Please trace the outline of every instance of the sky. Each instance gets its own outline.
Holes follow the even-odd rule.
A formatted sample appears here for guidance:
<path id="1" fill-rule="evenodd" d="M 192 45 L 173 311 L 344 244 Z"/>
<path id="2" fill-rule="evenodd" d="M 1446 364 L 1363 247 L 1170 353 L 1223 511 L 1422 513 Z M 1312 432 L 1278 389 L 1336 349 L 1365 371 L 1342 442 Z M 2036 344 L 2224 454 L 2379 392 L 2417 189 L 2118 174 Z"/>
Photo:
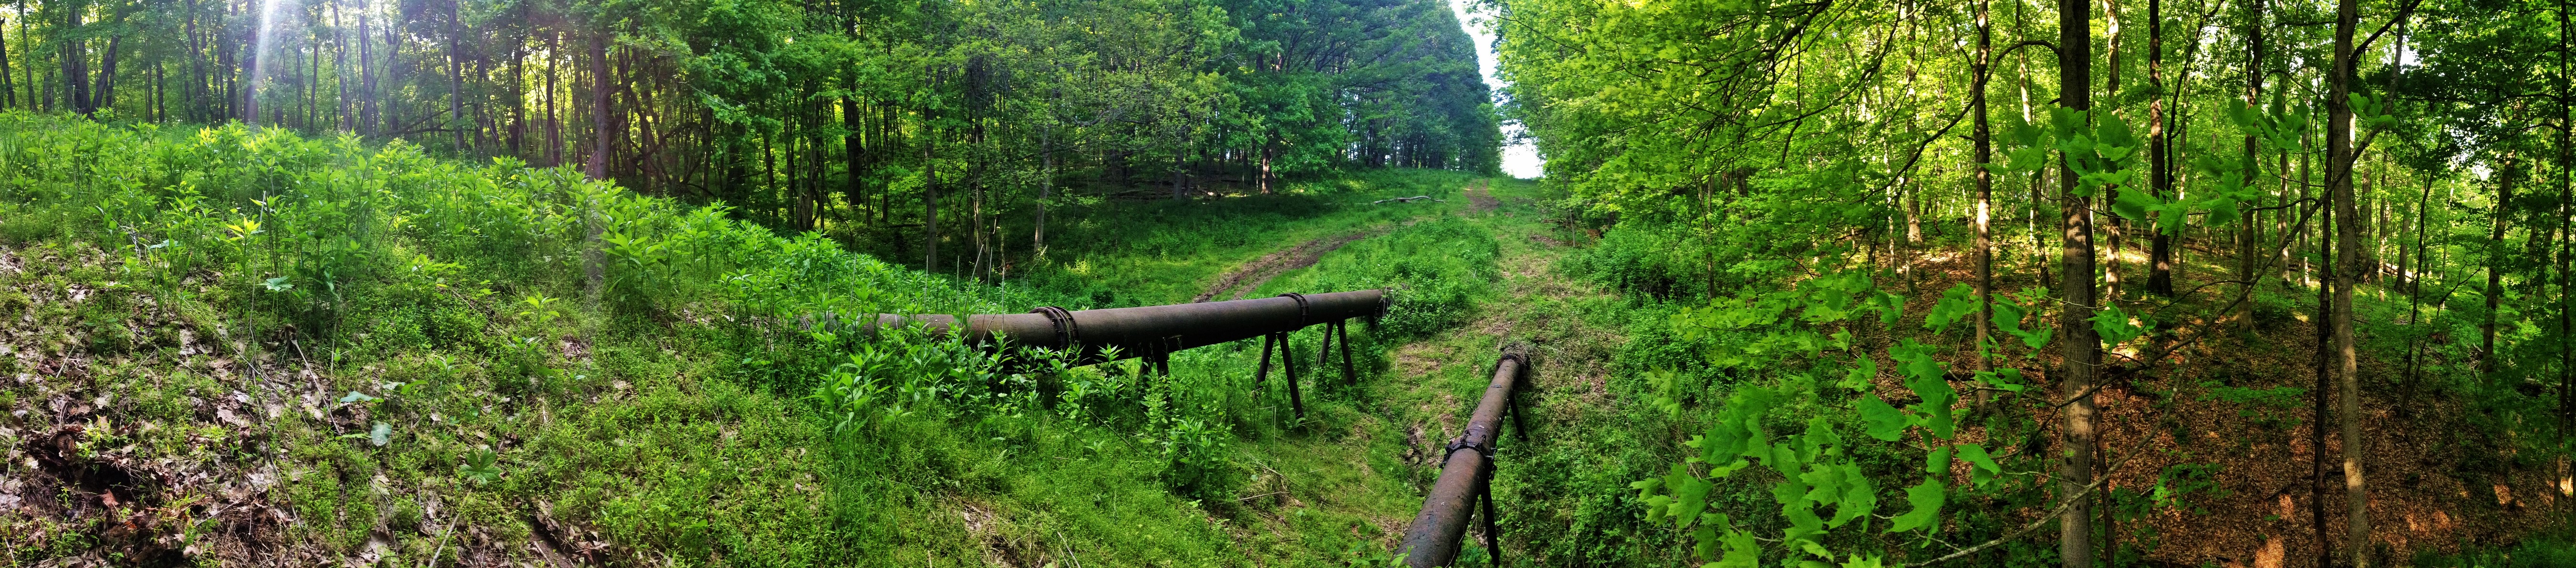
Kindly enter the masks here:
<path id="1" fill-rule="evenodd" d="M 1468 5 L 1471 0 L 1449 0 L 1449 4 L 1464 29 L 1474 40 L 1479 69 L 1483 80 L 1499 101 L 1503 90 L 1507 84 L 1498 78 L 1498 61 L 1494 48 L 1495 36 L 1490 27 L 1492 21 L 1485 17 L 1481 8 Z M 1502 157 L 1502 169 L 1509 176 L 1526 179 L 1540 177 L 1543 173 L 1543 160 L 1538 154 L 1533 144 L 1524 136 L 1526 130 L 1517 121 L 1503 123 L 1506 144 Z"/>

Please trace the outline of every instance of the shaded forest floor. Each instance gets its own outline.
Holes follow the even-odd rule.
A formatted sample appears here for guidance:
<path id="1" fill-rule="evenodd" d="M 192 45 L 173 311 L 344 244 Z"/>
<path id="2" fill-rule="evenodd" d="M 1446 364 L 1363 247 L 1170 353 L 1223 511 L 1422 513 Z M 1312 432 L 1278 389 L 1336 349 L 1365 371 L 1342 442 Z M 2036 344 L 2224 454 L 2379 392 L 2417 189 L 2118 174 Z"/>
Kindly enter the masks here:
<path id="1" fill-rule="evenodd" d="M 2099 394 L 2102 458 L 2108 462 L 2139 456 L 2108 474 L 2112 522 L 2121 544 L 2117 565 L 2204 566 L 2271 568 L 2314 566 L 2318 551 L 2312 511 L 2314 400 L 2318 339 L 2315 289 L 2265 277 L 2253 300 L 2251 334 L 2238 318 L 2210 315 L 2240 293 L 2232 285 L 2205 286 L 2167 306 L 2134 283 L 2118 304 L 2134 313 L 2150 308 L 2188 315 L 2167 320 L 2154 345 L 2177 350 L 2161 365 L 2141 365 L 2134 347 L 2105 355 L 2116 368 Z M 2460 350 L 2427 347 L 2411 371 L 2400 326 L 2410 318 L 2408 297 L 2385 282 L 2366 282 L 2354 295 L 2361 375 L 2365 468 L 2371 491 L 2375 566 L 2440 561 L 2444 556 L 2510 547 L 2564 521 L 2570 511 L 2567 463 L 2530 450 L 2530 440 L 2512 440 L 2507 407 L 2529 401 L 2479 399 L 2478 392 L 2537 394 L 2538 388 L 2486 388 L 2469 385 L 2473 360 L 2443 358 Z M 1973 279 L 1971 257 L 1955 249 L 1936 249 L 1923 255 L 1911 314 L 1928 309 L 1940 290 Z M 2339 542 L 2346 529 L 2339 417 L 2323 416 L 2326 532 Z M 2058 364 L 2054 343 L 2033 361 L 2019 344 L 2006 351 L 2048 393 L 2058 392 L 2047 379 Z M 1997 266 L 1997 290 L 2010 291 L 2041 285 L 2036 271 Z M 2222 278 L 2231 268 L 2188 257 L 2177 282 Z M 2142 254 L 2131 249 L 2124 260 L 2134 282 L 2143 282 Z M 1884 373 L 1878 382 L 1883 396 L 1906 392 L 1900 378 Z M 2428 301 L 2420 310 L 2428 321 L 2442 308 Z M 2051 424 L 2055 416 L 2032 417 Z"/>

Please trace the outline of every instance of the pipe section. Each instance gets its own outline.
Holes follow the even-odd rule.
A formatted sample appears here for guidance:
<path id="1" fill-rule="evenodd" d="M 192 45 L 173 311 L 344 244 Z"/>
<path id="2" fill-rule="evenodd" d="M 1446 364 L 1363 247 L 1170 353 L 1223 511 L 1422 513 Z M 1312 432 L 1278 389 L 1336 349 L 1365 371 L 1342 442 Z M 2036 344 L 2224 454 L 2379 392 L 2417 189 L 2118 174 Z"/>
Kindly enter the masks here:
<path id="1" fill-rule="evenodd" d="M 1495 513 L 1489 487 L 1494 470 L 1493 450 L 1505 413 L 1511 413 L 1516 429 L 1525 440 L 1528 433 L 1520 425 L 1513 393 L 1530 366 L 1528 356 L 1517 349 L 1500 356 L 1489 385 L 1473 413 L 1464 434 L 1449 443 L 1442 471 L 1397 549 L 1408 566 L 1419 568 L 1447 566 L 1455 561 L 1468 526 L 1481 502 L 1487 549 L 1499 566 L 1498 532 L 1494 528 Z"/>
<path id="2" fill-rule="evenodd" d="M 1156 356 L 1187 349 L 1301 329 L 1317 323 L 1337 322 L 1357 317 L 1381 317 L 1385 312 L 1389 296 L 1381 289 L 1314 294 L 1290 294 L 1270 298 L 1074 311 L 1050 307 L 1023 314 L 980 314 L 967 316 L 963 326 L 950 314 L 903 315 L 885 314 L 855 322 L 839 322 L 841 327 L 855 327 L 861 335 L 871 335 L 880 328 L 920 324 L 936 335 L 963 331 L 968 341 L 986 345 L 1006 338 L 1012 345 L 1050 349 L 1081 348 L 1080 360 L 1086 363 L 1106 362 L 1105 348 L 1117 347 L 1119 359 Z"/>

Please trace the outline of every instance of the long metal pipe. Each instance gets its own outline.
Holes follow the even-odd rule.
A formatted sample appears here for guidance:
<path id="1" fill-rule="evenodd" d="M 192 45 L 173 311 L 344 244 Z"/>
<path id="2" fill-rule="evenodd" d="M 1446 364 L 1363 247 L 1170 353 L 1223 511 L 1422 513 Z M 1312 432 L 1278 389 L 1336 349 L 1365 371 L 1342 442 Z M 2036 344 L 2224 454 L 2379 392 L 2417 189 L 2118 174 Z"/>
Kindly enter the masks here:
<path id="1" fill-rule="evenodd" d="M 1464 536 L 1481 500 L 1488 551 L 1499 566 L 1498 532 L 1494 528 L 1495 511 L 1489 489 L 1494 467 L 1492 454 L 1505 413 L 1511 414 L 1515 428 L 1525 440 L 1528 432 L 1519 425 L 1519 413 L 1512 395 L 1531 365 L 1528 356 L 1517 349 L 1500 356 L 1487 388 L 1462 435 L 1449 443 L 1442 471 L 1425 500 L 1424 505 L 1396 549 L 1409 567 L 1423 568 L 1450 565 L 1457 557 Z"/>
<path id="2" fill-rule="evenodd" d="M 1384 315 L 1388 296 L 1383 289 L 1313 294 L 1289 294 L 1271 298 L 1073 311 L 1050 307 L 1023 314 L 979 314 L 966 316 L 963 334 L 968 341 L 986 345 L 1004 337 L 1012 345 L 1047 349 L 1081 348 L 1080 360 L 1089 363 L 1109 361 L 1104 350 L 1116 346 L 1119 358 L 1161 356 L 1175 351 L 1302 329 L 1310 325 Z M 838 327 L 856 327 L 863 336 L 893 326 L 919 325 L 938 335 L 958 331 L 957 317 L 943 314 L 901 315 L 885 314 L 855 322 L 839 322 Z"/>

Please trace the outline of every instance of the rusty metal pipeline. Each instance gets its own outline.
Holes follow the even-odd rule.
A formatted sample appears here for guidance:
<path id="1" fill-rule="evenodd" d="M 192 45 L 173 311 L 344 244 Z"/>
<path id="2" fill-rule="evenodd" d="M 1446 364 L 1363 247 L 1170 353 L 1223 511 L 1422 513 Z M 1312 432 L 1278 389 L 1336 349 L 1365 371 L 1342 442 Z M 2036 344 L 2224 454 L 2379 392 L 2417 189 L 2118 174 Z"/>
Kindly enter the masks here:
<path id="1" fill-rule="evenodd" d="M 1110 361 L 1105 352 L 1115 346 L 1118 359 L 1161 356 L 1180 350 L 1299 330 L 1316 324 L 1333 323 L 1360 317 L 1377 318 L 1384 314 L 1389 298 L 1383 289 L 1313 294 L 1289 294 L 1271 298 L 1073 311 L 1048 306 L 1026 314 L 979 314 L 966 316 L 963 333 L 967 342 L 990 345 L 1005 338 L 1012 345 L 1028 348 L 1062 349 L 1079 347 L 1078 361 L 1086 364 Z M 873 335 L 878 329 L 906 325 L 924 326 L 931 334 L 944 335 L 960 330 L 956 316 L 941 314 L 903 315 L 885 314 L 839 322 L 834 328 L 850 328 L 862 335 Z M 826 321 L 837 319 L 826 313 Z"/>
<path id="2" fill-rule="evenodd" d="M 1447 445 L 1442 472 L 1424 501 L 1424 505 L 1396 549 L 1408 566 L 1420 568 L 1450 565 L 1456 559 L 1469 523 L 1481 503 L 1485 544 L 1494 565 L 1499 565 L 1499 534 L 1495 527 L 1495 510 L 1489 487 L 1495 467 L 1493 451 L 1504 416 L 1508 413 L 1522 440 L 1528 438 L 1514 397 L 1516 389 L 1531 366 L 1526 350 L 1511 348 L 1498 359 L 1490 383 L 1472 415 L 1465 432 Z"/>

